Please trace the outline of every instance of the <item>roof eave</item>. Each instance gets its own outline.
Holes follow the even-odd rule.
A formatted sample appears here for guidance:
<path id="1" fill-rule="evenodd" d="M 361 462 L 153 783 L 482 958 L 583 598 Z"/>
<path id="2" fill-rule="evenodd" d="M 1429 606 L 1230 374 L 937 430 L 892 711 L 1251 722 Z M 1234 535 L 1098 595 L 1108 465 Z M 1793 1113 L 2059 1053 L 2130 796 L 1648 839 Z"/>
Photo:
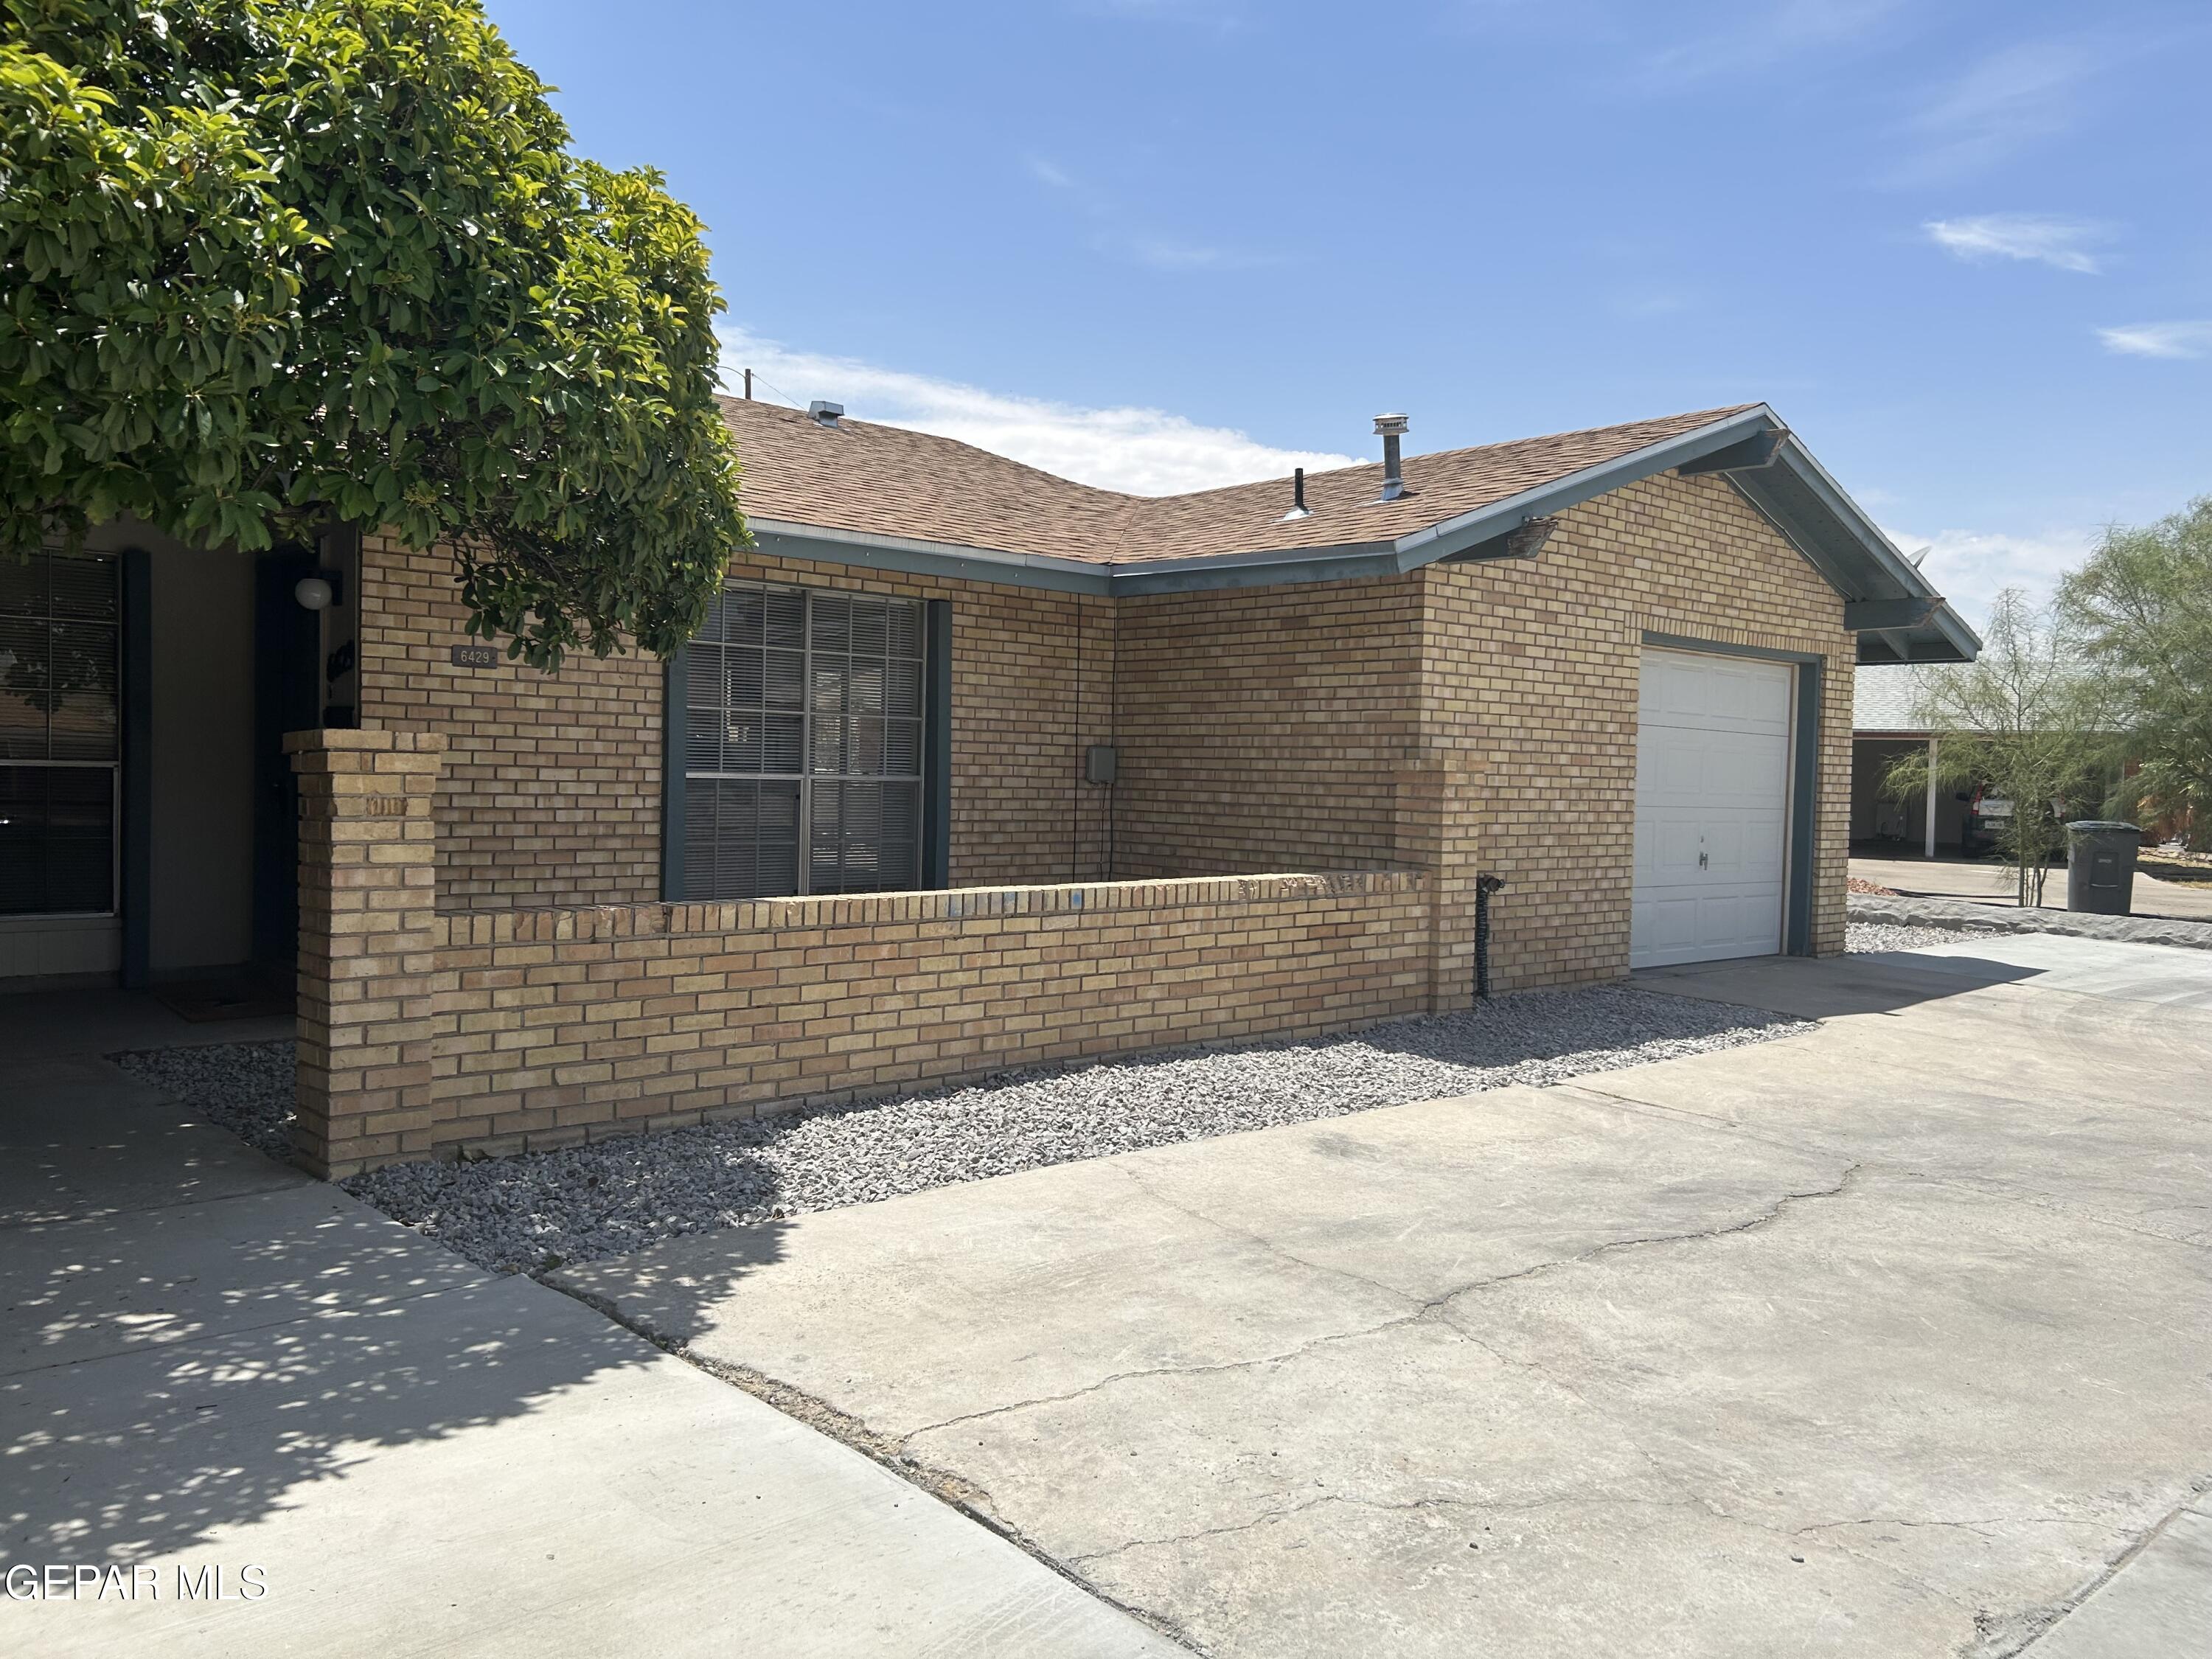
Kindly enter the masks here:
<path id="1" fill-rule="evenodd" d="M 1110 567 L 1079 561 L 797 523 L 748 515 L 755 550 L 769 556 L 963 580 L 1103 595 L 1111 592 Z"/>
<path id="2" fill-rule="evenodd" d="M 1800 442 L 1791 436 L 1779 445 L 1770 465 L 1725 473 L 1732 486 L 1814 565 L 1846 602 L 1923 599 L 1936 602 L 1924 619 L 1908 627 L 1866 631 L 1859 635 L 1860 661 L 1972 661 L 1981 641 L 1914 565 L 1904 556 Z"/>
<path id="3" fill-rule="evenodd" d="M 1972 661 L 1981 644 L 1975 634 L 1788 430 L 1770 407 L 1763 404 L 1395 538 L 1153 561 L 1095 562 L 756 518 L 750 519 L 759 550 L 782 556 L 1074 592 L 1137 595 L 1389 577 L 1443 561 L 1487 557 L 1525 523 L 1576 506 L 1638 480 L 1712 457 L 1739 445 L 1760 452 L 1759 464 L 1733 468 L 1724 455 L 1716 469 L 1799 550 L 1847 603 L 1927 599 L 1934 605 L 1915 623 L 1860 632 L 1860 662 Z M 1747 441 L 1772 434 L 1771 447 Z"/>

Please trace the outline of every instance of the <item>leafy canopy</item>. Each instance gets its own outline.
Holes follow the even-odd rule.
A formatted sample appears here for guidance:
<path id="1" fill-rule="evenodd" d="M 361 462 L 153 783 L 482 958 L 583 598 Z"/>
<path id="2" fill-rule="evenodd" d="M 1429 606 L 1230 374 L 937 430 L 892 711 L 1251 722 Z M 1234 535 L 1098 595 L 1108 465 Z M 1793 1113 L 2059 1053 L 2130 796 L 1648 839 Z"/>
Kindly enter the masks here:
<path id="1" fill-rule="evenodd" d="M 2095 810 L 2103 799 L 2110 763 L 2110 718 L 2094 678 L 2086 674 L 2060 618 L 2033 610 L 2020 590 L 2008 588 L 1996 600 L 1977 660 L 1929 670 L 1922 678 L 1914 717 L 1936 738 L 1932 779 L 1938 789 L 1976 787 L 2013 805 L 2011 818 L 1996 820 L 1997 849 L 2016 869 L 2018 897 L 2023 905 L 2042 903 L 2049 860 L 2065 848 L 2064 823 Z M 1931 757 L 1917 748 L 1893 763 L 1884 775 L 1885 792 L 1903 801 L 1922 796 L 1930 783 Z"/>
<path id="2" fill-rule="evenodd" d="M 2084 566 L 2066 578 L 2060 602 L 2080 639 L 2084 656 L 2106 689 L 2136 770 L 2125 781 L 2127 809 L 2153 818 L 2181 817 L 2191 848 L 2212 851 L 2212 497 L 2149 526 L 2111 528 Z"/>
<path id="3" fill-rule="evenodd" d="M 744 530 L 729 437 L 714 404 L 716 290 L 696 220 L 648 169 L 616 173 L 568 154 L 568 131 L 473 0 L 0 0 L 0 553 L 128 513 L 185 542 L 262 549 L 336 519 L 459 547 L 470 629 L 544 667 L 580 645 L 604 656 L 629 638 L 664 654 L 696 631 Z"/>

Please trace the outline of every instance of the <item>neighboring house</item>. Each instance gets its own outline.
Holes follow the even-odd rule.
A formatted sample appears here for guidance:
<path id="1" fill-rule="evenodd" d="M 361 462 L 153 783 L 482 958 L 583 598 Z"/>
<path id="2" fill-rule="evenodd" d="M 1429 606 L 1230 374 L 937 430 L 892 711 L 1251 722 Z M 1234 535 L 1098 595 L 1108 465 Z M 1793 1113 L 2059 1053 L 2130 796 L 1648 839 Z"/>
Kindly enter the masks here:
<path id="1" fill-rule="evenodd" d="M 7 870 L 0 969 L 16 984 L 118 975 L 127 983 L 298 963 L 303 1158 L 329 1173 L 411 1156 L 532 1146 L 1131 1048 L 1341 1028 L 1468 1002 L 1475 878 L 1494 875 L 1493 981 L 1507 989 L 1605 979 L 1642 965 L 1842 947 L 1855 665 L 1970 658 L 1976 639 L 1762 404 L 1407 459 L 1389 419 L 1383 465 L 1173 496 L 1140 499 L 1074 483 L 944 438 L 749 402 L 730 403 L 756 546 L 738 554 L 708 628 L 676 661 L 576 657 L 554 676 L 515 665 L 463 635 L 451 555 L 333 531 L 319 548 L 256 557 L 188 549 L 111 526 L 84 556 L 50 555 L 7 579 Z"/>
<path id="2" fill-rule="evenodd" d="M 1863 665 L 1855 685 L 1851 762 L 1850 840 L 1870 851 L 1911 849 L 1932 859 L 1941 851 L 1966 852 L 1972 830 L 1973 791 L 1930 787 L 1923 794 L 1901 801 L 1884 793 L 1883 781 L 1891 765 L 1914 749 L 1934 752 L 1935 738 L 1920 713 L 1928 670 L 1908 665 Z"/>

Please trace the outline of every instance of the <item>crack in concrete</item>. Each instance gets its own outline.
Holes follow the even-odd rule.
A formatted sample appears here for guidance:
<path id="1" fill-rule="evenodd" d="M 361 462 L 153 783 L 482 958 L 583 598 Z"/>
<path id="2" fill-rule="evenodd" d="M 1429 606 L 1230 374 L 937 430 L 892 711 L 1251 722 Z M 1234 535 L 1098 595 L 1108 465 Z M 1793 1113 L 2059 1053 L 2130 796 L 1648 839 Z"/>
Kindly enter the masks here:
<path id="1" fill-rule="evenodd" d="M 684 1340 L 663 1336 L 641 1322 L 626 1316 L 616 1301 L 567 1284 L 540 1280 L 696 1370 L 753 1395 L 775 1410 L 850 1448 L 1003 1539 L 1056 1575 L 1162 1636 L 1194 1652 L 1202 1651 L 1177 1620 L 1115 1597 L 1043 1548 L 998 1512 L 987 1489 L 965 1477 L 913 1457 L 903 1449 L 906 1437 L 890 1437 L 813 1395 L 757 1370 L 701 1353 Z"/>
<path id="2" fill-rule="evenodd" d="M 1286 1362 L 1330 1344 L 1359 1340 L 1443 1315 L 1444 1325 L 1506 1363 L 1523 1364 L 1481 1342 L 1448 1316 L 1450 1304 L 1468 1294 L 1558 1268 L 1590 1261 L 1620 1250 L 1699 1241 L 1748 1232 L 1774 1223 L 1795 1204 L 1840 1195 L 1852 1185 L 1863 1166 L 1856 1161 L 1846 1167 L 1834 1187 L 1785 1194 L 1758 1214 L 1741 1221 L 1678 1233 L 1639 1236 L 1607 1241 L 1568 1256 L 1555 1258 L 1510 1273 L 1474 1279 L 1423 1302 L 1370 1280 L 1362 1280 L 1415 1305 L 1406 1315 L 1346 1331 L 1323 1333 L 1285 1350 L 1262 1355 L 1199 1364 L 1165 1364 L 1115 1372 L 1073 1390 L 1012 1401 L 918 1426 L 900 1436 L 901 1443 L 949 1428 L 1043 1406 L 1067 1403 L 1121 1382 L 1152 1376 L 1206 1375 Z M 1184 1209 L 1200 1220 L 1212 1219 Z"/>
<path id="3" fill-rule="evenodd" d="M 1359 1340 L 1428 1318 L 1437 1304 L 1431 1304 L 1378 1323 L 1346 1331 L 1323 1333 L 1285 1350 L 1243 1358 L 1196 1364 L 1169 1364 L 1139 1368 L 1113 1373 L 1071 1391 L 1012 1401 L 915 1427 L 901 1437 L 902 1443 L 942 1430 L 1039 1407 L 1055 1405 L 1079 1399 L 1118 1383 L 1154 1376 L 1195 1376 L 1249 1369 L 1291 1360 L 1324 1345 Z"/>
<path id="4" fill-rule="evenodd" d="M 1794 1205 L 1841 1196 L 1853 1186 L 1865 1165 L 1862 1160 L 1852 1160 L 1834 1185 L 1824 1188 L 1785 1193 L 1765 1212 L 1741 1222 L 1677 1233 L 1642 1236 L 1607 1241 L 1582 1252 L 1473 1283 L 1448 1294 L 1444 1302 L 1563 1267 L 1587 1263 L 1620 1250 L 1702 1241 L 1753 1231 L 1775 1223 Z"/>
<path id="5" fill-rule="evenodd" d="M 1116 1165 L 1121 1173 L 1151 1199 L 1188 1218 L 1232 1237 L 1243 1239 L 1279 1258 L 1310 1270 L 1340 1277 L 1378 1291 L 1403 1302 L 1418 1302 L 1418 1298 L 1403 1290 L 1340 1267 L 1315 1261 L 1294 1253 L 1267 1237 L 1210 1215 L 1164 1194 L 1147 1183 L 1135 1168 L 1125 1161 Z"/>
<path id="6" fill-rule="evenodd" d="M 1463 1510 L 1486 1515 L 1511 1515 L 1571 1504 L 1600 1504 L 1668 1509 L 1698 1507 L 1694 1499 L 1667 1500 L 1606 1494 L 1565 1494 L 1524 1502 L 1507 1502 L 1434 1496 L 1407 1500 L 1387 1500 L 1346 1493 L 1325 1493 L 1295 1504 L 1273 1507 L 1246 1521 L 1161 1537 L 1131 1540 L 1108 1549 L 1070 1556 L 1070 1563 L 1091 1563 L 1109 1559 L 1140 1548 L 1186 1546 L 1203 1539 L 1243 1533 L 1329 1504 L 1341 1504 L 1389 1513 L 1407 1513 L 1440 1509 Z"/>
<path id="7" fill-rule="evenodd" d="M 1974 1659 L 2008 1659 L 2035 1646 L 2136 1560 L 2179 1517 L 2195 1510 L 2212 1488 L 2212 1476 L 2203 1476 L 2192 1482 L 2183 1498 L 2151 1525 L 2135 1534 L 2124 1550 L 2073 1595 L 2024 1617 L 2025 1628 L 2016 1639 L 2002 1638 L 1997 1640 L 2012 1640 L 2010 1646 L 1985 1646 Z"/>
<path id="8" fill-rule="evenodd" d="M 1912 1518 L 1879 1516 L 1823 1522 L 1796 1528 L 1790 1535 L 1798 1536 L 1847 1528 L 1875 1527 L 1894 1527 L 1903 1528 L 1956 1528 L 1978 1532 L 1982 1528 L 2039 1525 L 2053 1525 L 2099 1528 L 2106 1523 L 2066 1516 L 1996 1516 L 1960 1519 Z"/>

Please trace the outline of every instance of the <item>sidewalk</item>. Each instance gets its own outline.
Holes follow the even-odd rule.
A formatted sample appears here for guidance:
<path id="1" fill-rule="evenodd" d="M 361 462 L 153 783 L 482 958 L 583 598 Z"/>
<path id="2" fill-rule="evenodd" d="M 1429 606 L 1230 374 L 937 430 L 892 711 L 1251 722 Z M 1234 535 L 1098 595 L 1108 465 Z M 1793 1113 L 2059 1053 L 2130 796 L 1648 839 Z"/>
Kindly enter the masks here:
<path id="1" fill-rule="evenodd" d="M 18 1601 L 6 1608 L 10 1656 L 218 1653 L 839 1656 L 1153 1656 L 1182 1651 L 977 1524 L 852 1451 L 529 1279 L 494 1277 L 169 1105 L 86 1048 L 138 1046 L 163 1018 L 125 998 L 9 999 L 0 1018 L 0 1567 L 119 1568 L 105 1596 Z M 242 1021 L 185 1034 L 220 1042 L 282 1035 Z M 179 1601 L 179 1588 L 214 1584 L 223 1600 Z"/>
<path id="2" fill-rule="evenodd" d="M 1849 860 L 1848 874 L 1887 887 L 1905 896 L 1963 899 L 1985 905 L 2017 906 L 2017 878 L 2011 866 L 1987 860 L 1866 858 L 1855 855 Z M 2131 895 L 2132 913 L 2136 916 L 2212 922 L 2212 884 L 2161 880 L 2138 870 Z M 2063 909 L 2068 873 L 2062 864 L 2048 871 L 2044 908 Z"/>

